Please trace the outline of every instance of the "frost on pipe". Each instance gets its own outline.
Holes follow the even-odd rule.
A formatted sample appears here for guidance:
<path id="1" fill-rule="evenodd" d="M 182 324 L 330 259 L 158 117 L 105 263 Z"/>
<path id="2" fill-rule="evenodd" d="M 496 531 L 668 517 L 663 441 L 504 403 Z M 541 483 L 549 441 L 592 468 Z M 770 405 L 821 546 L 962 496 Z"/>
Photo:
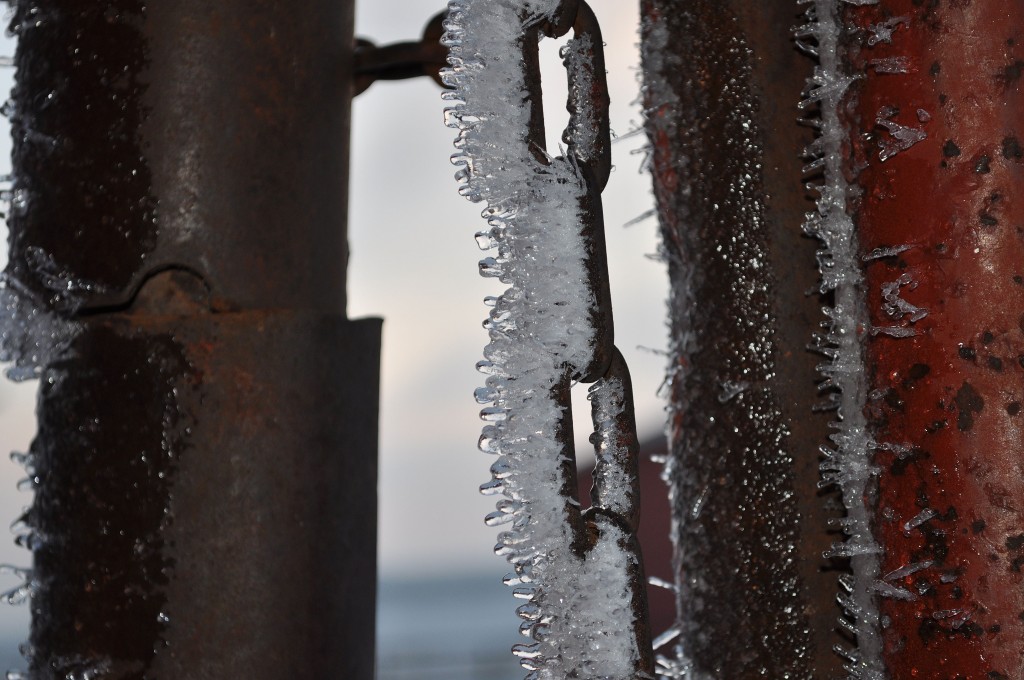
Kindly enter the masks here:
<path id="1" fill-rule="evenodd" d="M 634 534 L 635 488 L 622 489 L 615 468 L 635 465 L 635 449 L 610 434 L 627 408 L 628 373 L 612 349 L 606 272 L 603 267 L 603 235 L 590 226 L 600 223 L 599 192 L 607 178 L 607 113 L 590 94 L 604 88 L 599 35 L 586 3 L 462 0 L 451 3 L 445 41 L 451 51 L 444 81 L 455 90 L 445 95 L 454 104 L 447 112 L 449 124 L 460 129 L 453 161 L 460 167 L 461 194 L 483 204 L 489 230 L 476 235 L 482 248 L 498 251 L 481 262 L 481 274 L 509 285 L 501 296 L 487 299 L 492 309 L 485 324 L 491 338 L 479 369 L 489 377 L 477 393 L 485 423 L 479 448 L 496 456 L 484 493 L 504 494 L 487 524 L 510 526 L 499 535 L 498 550 L 516 569 L 506 580 L 526 602 L 518 609 L 524 634 L 534 641 L 513 649 L 532 678 L 629 678 L 651 676 L 649 641 L 644 631 L 642 570 Z M 575 36 L 563 55 L 573 75 L 568 157 L 549 158 L 544 151 L 536 50 L 540 29 L 556 32 L 576 24 Z M 602 456 L 600 507 L 583 514 L 575 494 L 575 463 L 568 393 L 573 381 L 592 382 L 603 378 L 591 393 Z"/>
<path id="2" fill-rule="evenodd" d="M 349 322 L 344 315 L 345 176 L 353 44 L 351 1 L 311 0 L 296 3 L 25 0 L 13 3 L 12 31 L 18 35 L 16 85 L 8 106 L 14 130 L 10 263 L 5 272 L 3 357 L 16 359 L 21 376 L 41 373 L 38 434 L 24 462 L 35 500 L 18 524 L 19 542 L 33 550 L 33 567 L 15 596 L 31 595 L 32 631 L 26 649 L 30 678 L 270 677 L 371 678 L 373 669 L 378 322 Z"/>
<path id="3" fill-rule="evenodd" d="M 814 137 L 795 123 L 799 98 L 813 64 L 793 49 L 790 33 L 794 4 L 677 0 L 652 0 L 642 3 L 644 96 L 654 184 L 671 286 L 669 309 L 671 327 L 669 465 L 666 470 L 672 496 L 680 632 L 676 660 L 663 659 L 666 672 L 682 678 L 829 678 L 842 672 L 832 647 L 837 643 L 834 566 L 822 556 L 831 543 L 827 522 L 838 517 L 836 494 L 818 491 L 818 446 L 827 439 L 829 415 L 814 411 L 821 399 L 814 389 L 818 357 L 806 350 L 809 332 L 820 321 L 820 301 L 806 292 L 819 280 L 813 241 L 802 236 L 798 225 L 809 205 L 800 182 L 800 152 Z"/>
<path id="4" fill-rule="evenodd" d="M 831 549 L 830 556 L 849 558 L 851 573 L 842 577 L 839 598 L 845 616 L 839 621 L 855 639 L 855 646 L 837 646 L 837 651 L 849 660 L 846 668 L 851 678 L 873 680 L 885 677 L 881 662 L 880 617 L 878 611 L 879 547 L 872 533 L 878 482 L 872 462 L 872 442 L 868 433 L 865 409 L 869 389 L 864 354 L 864 342 L 868 324 L 860 245 L 849 203 L 855 194 L 848 182 L 850 139 L 841 110 L 853 79 L 843 58 L 844 36 L 843 3 L 837 0 L 809 0 L 805 24 L 797 29 L 797 37 L 819 60 L 802 107 L 818 114 L 813 120 L 820 133 L 806 153 L 811 168 L 821 169 L 822 180 L 813 186 L 818 194 L 817 210 L 808 215 L 804 230 L 820 239 L 823 246 L 818 256 L 821 273 L 821 291 L 832 295 L 833 304 L 825 309 L 824 332 L 815 337 L 817 349 L 827 358 L 820 368 L 824 379 L 820 387 L 827 392 L 837 415 L 830 446 L 823 447 L 822 480 L 825 485 L 835 484 L 841 489 L 846 515 L 839 524 L 846 538 Z M 871 0 L 857 0 L 856 4 L 871 4 Z"/>
<path id="5" fill-rule="evenodd" d="M 875 581 L 862 584 L 878 592 L 883 623 L 880 652 L 889 678 L 1024 678 L 1024 470 L 1021 465 L 1024 358 L 1024 204 L 1016 194 L 1024 181 L 1024 120 L 1020 90 L 1024 61 L 1024 6 L 1017 2 L 965 2 L 923 3 L 912 0 L 884 0 L 845 9 L 849 40 L 845 54 L 858 78 L 850 87 L 849 125 L 858 198 L 853 205 L 860 235 L 870 334 L 865 349 L 871 380 L 867 414 L 875 447 L 873 473 L 879 476 L 875 533 L 883 552 Z"/>

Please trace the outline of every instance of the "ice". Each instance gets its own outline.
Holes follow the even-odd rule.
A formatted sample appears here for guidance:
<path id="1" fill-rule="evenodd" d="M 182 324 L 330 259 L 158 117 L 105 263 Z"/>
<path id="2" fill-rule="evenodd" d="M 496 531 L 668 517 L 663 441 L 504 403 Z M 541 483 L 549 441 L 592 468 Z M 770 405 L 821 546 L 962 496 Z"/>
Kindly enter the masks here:
<path id="1" fill-rule="evenodd" d="M 882 42 L 891 44 L 893 34 L 901 25 L 905 26 L 909 26 L 909 18 L 905 16 L 898 16 L 868 27 L 871 34 L 867 41 L 868 46 L 873 46 Z"/>
<path id="2" fill-rule="evenodd" d="M 884 335 L 895 338 L 906 338 L 918 336 L 916 329 L 906 327 L 872 327 L 870 331 L 872 336 Z"/>
<path id="3" fill-rule="evenodd" d="M 901 579 L 925 569 L 932 567 L 935 563 L 932 559 L 920 562 L 912 563 L 899 568 L 885 575 L 884 580 L 891 581 Z"/>
<path id="4" fill-rule="evenodd" d="M 803 0 L 809 6 L 807 24 L 797 29 L 797 38 L 813 41 L 819 61 L 801 107 L 817 106 L 820 116 L 818 137 L 807 153 L 811 161 L 820 160 L 824 178 L 816 188 L 818 195 L 817 210 L 808 216 L 803 229 L 821 240 L 823 246 L 818 254 L 822 293 L 832 292 L 835 304 L 826 310 L 825 332 L 815 340 L 828 360 L 819 367 L 827 390 L 833 391 L 838 418 L 833 425 L 832 448 L 826 448 L 827 458 L 822 467 L 824 481 L 838 483 L 846 511 L 843 527 L 847 540 L 834 546 L 826 555 L 851 558 L 852 577 L 845 583 L 849 591 L 839 599 L 856 632 L 856 650 L 837 650 L 851 660 L 847 668 L 850 678 L 866 680 L 883 677 L 876 585 L 879 580 L 881 547 L 874 542 L 871 530 L 873 519 L 871 509 L 876 493 L 872 449 L 864 410 L 868 395 L 862 329 L 869 328 L 863 277 L 860 269 L 859 244 L 849 206 L 852 190 L 847 181 L 844 150 L 850 143 L 841 115 L 845 94 L 856 75 L 844 71 L 842 53 L 846 30 L 839 17 L 840 0 Z M 847 4 L 876 4 L 876 0 L 846 0 Z"/>
<path id="5" fill-rule="evenodd" d="M 708 497 L 710 490 L 710 486 L 705 485 L 692 505 L 690 512 L 690 518 L 695 521 L 700 518 Z"/>
<path id="6" fill-rule="evenodd" d="M 653 642 L 653 648 L 656 650 L 660 649 L 674 640 L 681 634 L 681 630 L 676 627 L 672 627 L 655 638 Z"/>
<path id="7" fill-rule="evenodd" d="M 639 490 L 635 483 L 637 475 L 635 467 L 639 446 L 634 436 L 627 437 L 620 427 L 623 417 L 627 415 L 627 393 L 631 391 L 631 386 L 625 385 L 621 379 L 613 378 L 599 381 L 589 388 L 588 398 L 591 402 L 595 431 L 590 440 L 595 447 L 596 461 L 594 476 L 593 506 L 613 513 L 635 528 L 637 519 L 636 510 L 639 506 Z"/>
<path id="8" fill-rule="evenodd" d="M 879 111 L 875 121 L 877 125 L 884 128 L 889 132 L 891 138 L 879 140 L 879 159 L 883 162 L 912 147 L 928 137 L 922 128 L 917 128 L 903 125 L 890 119 L 897 114 L 893 108 L 885 107 Z"/>
<path id="9" fill-rule="evenodd" d="M 487 303 L 493 308 L 485 323 L 490 339 L 478 368 L 488 379 L 476 393 L 486 425 L 478 443 L 482 451 L 500 454 L 482 493 L 503 495 L 486 523 L 509 527 L 498 535 L 497 553 L 507 557 L 516 572 L 505 580 L 529 600 L 516 610 L 532 643 L 514 648 L 522 666 L 537 680 L 632 677 L 638 654 L 631 603 L 630 575 L 640 569 L 626 536 L 616 524 L 595 516 L 593 541 L 586 552 L 578 549 L 579 511 L 564 495 L 567 453 L 559 432 L 567 407 L 555 394 L 594 365 L 596 330 L 591 312 L 596 303 L 586 262 L 588 246 L 582 206 L 589 192 L 576 163 L 564 158 L 548 158 L 530 139 L 531 115 L 523 66 L 522 27 L 553 15 L 561 4 L 555 0 L 452 0 L 444 40 L 451 53 L 443 78 L 453 90 L 447 94 L 446 123 L 458 129 L 453 158 L 462 196 L 486 206 L 482 214 L 490 229 L 477 235 L 478 245 L 498 252 L 480 263 L 481 273 L 505 283 L 509 288 Z M 598 114 L 580 105 L 572 118 L 571 147 L 592 148 L 591 134 Z M 571 40 L 562 56 L 586 77 L 587 64 L 579 62 L 589 48 L 586 35 Z M 602 396 L 596 419 L 613 417 L 615 384 L 604 384 L 611 397 Z M 628 502 L 613 483 L 602 502 L 616 505 Z M 612 442 L 598 442 L 598 456 L 616 456 Z"/>
<path id="10" fill-rule="evenodd" d="M 903 531 L 909 534 L 914 529 L 936 517 L 939 513 L 933 509 L 928 508 L 924 509 L 913 518 L 904 523 L 903 527 Z"/>
<path id="11" fill-rule="evenodd" d="M 877 73 L 888 74 L 903 74 L 911 72 L 911 63 L 907 57 L 898 56 L 894 57 L 889 57 L 873 59 L 869 61 L 869 65 L 874 68 Z"/>
<path id="12" fill-rule="evenodd" d="M 50 311 L 44 302 L 36 299 L 19 286 L 13 278 L 3 277 L 0 281 L 0 362 L 13 362 L 5 371 L 8 378 L 17 381 L 39 378 L 43 367 L 67 348 L 79 332 L 79 325 L 54 311 Z"/>
<path id="13" fill-rule="evenodd" d="M 599 121 L 592 106 L 588 105 L 595 82 L 594 65 L 590 57 L 594 46 L 591 37 L 587 34 L 568 41 L 561 51 L 561 55 L 567 68 L 575 77 L 570 94 L 572 100 L 570 106 L 572 115 L 563 140 L 570 145 L 570 151 L 577 153 L 584 162 L 594 161 L 589 154 L 601 148 L 600 129 Z"/>
<path id="14" fill-rule="evenodd" d="M 900 245 L 902 246 L 884 247 L 880 247 L 876 248 L 862 258 L 865 261 L 870 261 L 889 257 L 893 257 L 914 247 L 910 245 Z"/>
<path id="15" fill-rule="evenodd" d="M 882 581 L 877 581 L 872 589 L 882 597 L 890 599 L 894 599 L 908 601 L 914 601 L 918 600 L 918 596 L 907 590 Z"/>
<path id="16" fill-rule="evenodd" d="M 722 381 L 720 384 L 721 391 L 717 398 L 720 403 L 725 403 L 730 401 L 750 388 L 750 383 L 745 381 Z"/>
<path id="17" fill-rule="evenodd" d="M 956 617 L 962 614 L 965 611 L 961 609 L 949 609 L 945 610 L 939 610 L 932 612 L 932 619 L 939 620 Z"/>
<path id="18" fill-rule="evenodd" d="M 674 582 L 667 581 L 658 577 L 652 576 L 648 578 L 648 584 L 675 592 L 679 589 Z"/>
<path id="19" fill-rule="evenodd" d="M 900 295 L 900 289 L 905 286 L 913 290 L 917 288 L 917 282 L 913 280 L 910 274 L 904 273 L 895 281 L 882 284 L 883 304 L 883 311 L 893 319 L 899 320 L 906 316 L 910 316 L 909 323 L 915 323 L 928 315 L 928 310 L 916 306 L 903 299 Z"/>

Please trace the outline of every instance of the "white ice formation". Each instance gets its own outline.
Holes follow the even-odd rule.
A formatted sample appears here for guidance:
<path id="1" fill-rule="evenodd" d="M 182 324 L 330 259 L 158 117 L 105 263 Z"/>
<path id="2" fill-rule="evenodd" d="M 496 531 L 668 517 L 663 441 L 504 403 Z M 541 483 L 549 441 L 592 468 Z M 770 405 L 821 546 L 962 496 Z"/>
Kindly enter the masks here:
<path id="1" fill-rule="evenodd" d="M 807 216 L 804 229 L 821 240 L 823 246 L 818 255 L 822 279 L 820 291 L 833 293 L 834 305 L 825 309 L 824 332 L 816 338 L 817 348 L 829 359 L 819 367 L 824 378 L 822 389 L 829 392 L 837 412 L 831 446 L 821 448 L 827 459 L 822 463 L 823 483 L 839 485 L 847 516 L 840 522 L 847 539 L 833 547 L 829 555 L 851 558 L 852 576 L 842 578 L 839 600 L 846 617 L 840 622 L 856 636 L 856 648 L 838 650 L 848 661 L 849 678 L 859 680 L 883 680 L 879 610 L 877 604 L 881 548 L 872 538 L 871 526 L 876 477 L 872 461 L 872 448 L 864 410 L 868 393 L 861 329 L 869 328 L 857 234 L 847 206 L 853 192 L 846 179 L 844 147 L 849 141 L 839 111 L 854 76 L 845 71 L 839 47 L 844 27 L 840 17 L 843 0 L 799 0 L 808 6 L 808 22 L 796 30 L 798 39 L 813 41 L 818 61 L 802 108 L 815 107 L 820 116 L 815 121 L 820 133 L 807 153 L 812 164 L 823 169 L 823 182 L 813 187 L 818 193 L 817 210 Z M 844 0 L 851 5 L 876 4 L 877 0 Z"/>
<path id="2" fill-rule="evenodd" d="M 478 368 L 487 376 L 485 386 L 477 391 L 485 423 L 479 449 L 496 457 L 483 493 L 503 495 L 487 524 L 506 525 L 495 550 L 509 560 L 516 572 L 505 579 L 526 602 L 517 610 L 530 643 L 513 648 L 533 680 L 633 678 L 637 655 L 629 578 L 637 566 L 623 530 L 615 523 L 599 520 L 592 548 L 581 534 L 578 506 L 566 498 L 568 454 L 558 436 L 566 406 L 555 394 L 594 362 L 596 333 L 592 315 L 595 293 L 589 289 L 582 207 L 588 189 L 574 160 L 549 158 L 530 141 L 531 110 L 524 66 L 524 30 L 553 15 L 559 3 L 552 0 L 452 0 L 444 39 L 451 52 L 443 80 L 454 89 L 445 93 L 447 124 L 459 130 L 453 162 L 459 167 L 460 194 L 483 205 L 489 230 L 477 235 L 481 247 L 498 251 L 481 262 L 481 273 L 509 285 L 502 295 L 488 300 L 492 307 L 486 325 L 490 339 Z M 594 112 L 580 112 L 577 120 L 590 120 Z"/>

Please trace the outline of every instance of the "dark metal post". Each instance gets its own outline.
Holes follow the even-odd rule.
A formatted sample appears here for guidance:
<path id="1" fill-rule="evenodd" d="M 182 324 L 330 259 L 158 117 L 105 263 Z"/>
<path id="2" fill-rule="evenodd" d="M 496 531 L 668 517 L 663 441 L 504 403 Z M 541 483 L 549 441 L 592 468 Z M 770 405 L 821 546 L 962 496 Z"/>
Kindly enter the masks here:
<path id="1" fill-rule="evenodd" d="M 831 649 L 838 643 L 837 566 L 821 556 L 837 538 L 828 522 L 843 514 L 835 494 L 819 492 L 819 447 L 827 441 L 832 414 L 816 413 L 819 357 L 805 350 L 821 319 L 821 299 L 807 294 L 818 282 L 814 242 L 802 236 L 799 226 L 813 204 L 802 189 L 800 155 L 813 140 L 812 131 L 797 126 L 798 103 L 814 64 L 794 48 L 790 32 L 798 13 L 793 0 L 751 3 L 722 0 L 642 0 L 647 126 L 652 143 L 654 184 L 672 288 L 669 308 L 674 365 L 671 377 L 670 472 L 682 650 L 699 676 L 730 678 L 777 677 L 829 678 L 841 674 L 841 660 Z"/>
<path id="2" fill-rule="evenodd" d="M 13 111 L 15 187 L 8 286 L 69 324 L 72 339 L 42 369 L 39 434 L 32 448 L 37 500 L 27 516 L 34 556 L 30 670 L 34 678 L 280 678 L 373 678 L 379 320 L 352 322 L 345 318 L 346 231 L 349 114 L 352 93 L 353 1 L 43 0 L 16 4 L 13 26 L 19 37 Z"/>

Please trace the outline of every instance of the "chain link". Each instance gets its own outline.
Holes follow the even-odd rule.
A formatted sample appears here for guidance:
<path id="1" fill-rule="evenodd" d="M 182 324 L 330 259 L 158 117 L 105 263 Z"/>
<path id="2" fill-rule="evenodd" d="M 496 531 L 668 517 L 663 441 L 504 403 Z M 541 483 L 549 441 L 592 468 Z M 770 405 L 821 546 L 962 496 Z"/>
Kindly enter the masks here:
<path id="1" fill-rule="evenodd" d="M 576 523 L 574 548 L 581 559 L 597 546 L 602 522 L 612 522 L 626 535 L 625 544 L 620 546 L 636 566 L 629 575 L 636 637 L 639 649 L 636 677 L 655 676 L 641 549 L 637 536 L 640 506 L 639 451 L 630 374 L 622 354 L 615 345 L 601 194 L 608 183 L 612 166 L 608 92 L 602 34 L 598 20 L 590 6 L 583 0 L 566 0 L 554 17 L 526 27 L 523 45 L 532 115 L 530 144 L 537 150 L 544 150 L 544 116 L 538 54 L 540 36 L 560 37 L 572 30 L 576 47 L 562 51 L 569 87 L 567 108 L 571 116 L 562 140 L 566 145 L 566 155 L 547 162 L 570 162 L 584 179 L 588 190 L 579 211 L 583 219 L 582 235 L 587 255 L 586 267 L 595 303 L 590 312 L 597 336 L 592 358 L 586 366 L 567 366 L 565 376 L 556 390 L 556 399 L 564 415 L 558 431 L 565 458 L 574 469 L 576 459 L 572 423 L 571 385 L 575 382 L 588 384 L 594 430 L 591 438 L 597 453 L 591 493 L 592 507 L 579 513 L 575 469 L 571 470 L 563 491 L 571 508 L 570 521 Z"/>
<path id="2" fill-rule="evenodd" d="M 497 249 L 499 255 L 481 260 L 480 274 L 511 286 L 489 303 L 493 308 L 485 325 L 491 338 L 478 368 L 489 377 L 477 393 L 485 426 L 480 439 L 480 450 L 498 456 L 482 492 L 505 496 L 486 520 L 493 526 L 512 524 L 498 536 L 497 549 L 516 569 L 506 580 L 527 603 L 518 608 L 522 632 L 535 642 L 512 649 L 531 678 L 558 677 L 637 679 L 655 677 L 643 568 L 637 534 L 639 514 L 639 452 L 629 372 L 615 345 L 601 195 L 611 173 L 609 105 L 601 29 L 592 9 L 582 0 L 452 0 L 444 42 L 452 49 L 443 80 L 455 89 L 443 96 L 455 104 L 445 112 L 449 125 L 459 129 L 454 160 L 461 193 L 470 200 L 488 204 L 483 213 L 491 229 L 476 234 L 482 250 Z M 561 54 L 567 73 L 569 123 L 561 139 L 566 151 L 554 158 L 547 151 L 539 46 L 541 39 L 562 36 L 573 33 Z M 589 509 L 582 510 L 579 499 L 572 417 L 572 387 L 588 383 L 597 461 Z"/>

